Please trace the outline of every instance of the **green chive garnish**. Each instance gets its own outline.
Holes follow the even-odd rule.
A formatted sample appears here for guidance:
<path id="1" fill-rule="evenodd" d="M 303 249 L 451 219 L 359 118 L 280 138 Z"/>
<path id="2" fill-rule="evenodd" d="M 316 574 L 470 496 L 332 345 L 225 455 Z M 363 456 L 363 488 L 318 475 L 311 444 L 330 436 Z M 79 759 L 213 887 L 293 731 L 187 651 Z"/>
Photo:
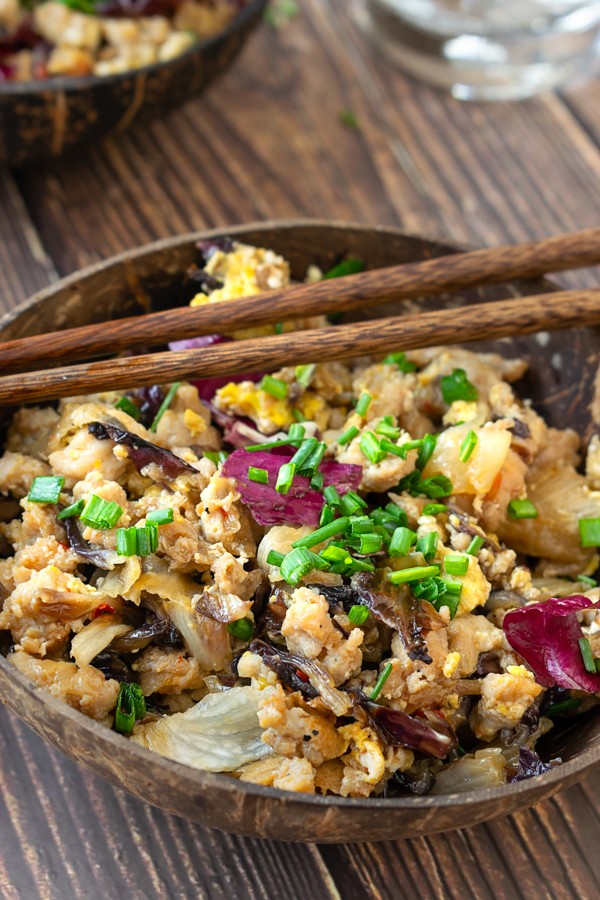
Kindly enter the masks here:
<path id="1" fill-rule="evenodd" d="M 114 407 L 123 411 L 132 418 L 137 421 L 139 421 L 141 414 L 140 408 L 128 397 L 124 394 L 115 405 Z"/>
<path id="2" fill-rule="evenodd" d="M 286 382 L 269 375 L 264 375 L 258 386 L 259 388 L 277 399 L 286 399 L 289 385 Z"/>
<path id="3" fill-rule="evenodd" d="M 80 514 L 83 509 L 85 505 L 85 501 L 82 499 L 77 501 L 61 510 L 57 515 L 57 520 L 62 520 L 76 516 Z"/>
<path id="4" fill-rule="evenodd" d="M 422 471 L 431 457 L 435 448 L 437 441 L 437 435 L 427 434 L 423 438 L 421 447 L 417 459 L 416 468 Z"/>
<path id="5" fill-rule="evenodd" d="M 326 503 L 321 510 L 319 525 L 321 527 L 330 524 L 334 520 L 335 516 L 335 511 L 329 506 Z"/>
<path id="6" fill-rule="evenodd" d="M 386 356 L 383 361 L 384 364 L 395 365 L 403 372 L 407 373 L 415 371 L 417 367 L 415 363 L 408 361 L 404 352 L 397 352 L 395 353 L 391 353 Z"/>
<path id="7" fill-rule="evenodd" d="M 349 491 L 340 498 L 339 507 L 344 516 L 348 516 L 353 515 L 358 512 L 359 509 L 363 509 L 367 507 L 367 503 L 353 491 Z"/>
<path id="8" fill-rule="evenodd" d="M 388 662 L 380 675 L 370 696 L 370 701 L 375 701 L 379 696 L 384 686 L 392 671 L 392 663 Z"/>
<path id="9" fill-rule="evenodd" d="M 345 431 L 337 438 L 337 443 L 342 446 L 346 445 L 348 443 L 356 437 L 359 433 L 359 430 L 355 425 L 351 426 Z"/>
<path id="10" fill-rule="evenodd" d="M 374 524 L 371 518 L 365 515 L 353 516 L 349 518 L 350 528 L 350 532 L 352 535 L 373 533 L 374 529 Z"/>
<path id="11" fill-rule="evenodd" d="M 115 502 L 105 500 L 92 492 L 80 514 L 81 521 L 86 525 L 92 528 L 100 530 L 107 530 L 114 527 L 123 513 L 122 507 Z"/>
<path id="12" fill-rule="evenodd" d="M 427 515 L 435 516 L 439 514 L 447 513 L 447 507 L 443 504 L 427 504 L 423 507 L 422 514 Z"/>
<path id="13" fill-rule="evenodd" d="M 330 485 L 325 487 L 323 492 L 325 500 L 327 504 L 334 507 L 338 507 L 341 503 L 341 499 L 339 494 L 337 490 L 334 485 Z"/>
<path id="14" fill-rule="evenodd" d="M 426 562 L 429 562 L 435 556 L 439 539 L 438 531 L 433 531 L 428 533 L 423 537 L 417 540 L 415 547 L 416 552 L 421 552 Z"/>
<path id="15" fill-rule="evenodd" d="M 508 516 L 513 519 L 530 519 L 538 517 L 538 511 L 532 502 L 525 498 L 512 500 L 508 505 L 507 510 Z"/>
<path id="16" fill-rule="evenodd" d="M 471 541 L 466 551 L 468 555 L 476 556 L 485 544 L 485 539 L 477 534 Z"/>
<path id="17" fill-rule="evenodd" d="M 600 518 L 583 518 L 578 521 L 581 543 L 581 547 L 593 547 L 600 546 Z"/>
<path id="18" fill-rule="evenodd" d="M 561 715 L 572 711 L 581 706 L 582 700 L 578 698 L 573 698 L 552 705 L 544 714 L 545 716 L 552 717 L 555 715 Z"/>
<path id="19" fill-rule="evenodd" d="M 117 553 L 121 556 L 129 557 L 137 555 L 137 544 L 136 533 L 137 529 L 134 527 L 129 528 L 121 528 L 117 529 L 116 538 L 116 547 Z"/>
<path id="20" fill-rule="evenodd" d="M 290 441 L 294 442 L 303 440 L 305 436 L 305 427 L 298 423 L 293 423 L 290 427 L 288 433 L 288 437 Z"/>
<path id="21" fill-rule="evenodd" d="M 399 457 L 406 460 L 407 452 L 406 445 L 398 445 L 394 443 L 387 438 L 383 437 L 379 442 L 379 446 L 384 456 L 387 454 L 391 454 Z"/>
<path id="22" fill-rule="evenodd" d="M 273 549 L 269 551 L 266 560 L 267 564 L 275 566 L 280 566 L 283 561 L 286 555 Z"/>
<path id="23" fill-rule="evenodd" d="M 228 632 L 241 641 L 247 642 L 251 640 L 254 632 L 254 627 L 252 621 L 247 618 L 244 618 L 228 623 L 227 628 Z"/>
<path id="24" fill-rule="evenodd" d="M 462 576 L 466 574 L 468 570 L 469 564 L 468 556 L 456 554 L 447 554 L 444 559 L 444 566 L 445 570 L 449 575 Z"/>
<path id="25" fill-rule="evenodd" d="M 180 386 L 180 382 L 176 382 L 171 385 L 149 429 L 152 432 L 156 432 L 158 425 L 164 414 L 170 406 L 175 396 L 177 391 Z"/>
<path id="26" fill-rule="evenodd" d="M 353 257 L 348 257 L 348 258 L 339 263 L 323 274 L 323 280 L 341 277 L 363 271 L 365 268 L 365 264 L 361 259 Z"/>
<path id="27" fill-rule="evenodd" d="M 461 462 L 467 462 L 471 456 L 478 442 L 477 434 L 473 430 L 469 430 L 461 445 L 460 450 L 459 458 Z"/>
<path id="28" fill-rule="evenodd" d="M 324 476 L 322 472 L 316 471 L 312 476 L 310 484 L 310 487 L 318 491 L 322 492 L 324 484 Z"/>
<path id="29" fill-rule="evenodd" d="M 310 364 L 306 365 L 300 365 L 295 368 L 295 378 L 297 382 L 306 388 L 309 386 L 316 368 L 316 364 Z"/>
<path id="30" fill-rule="evenodd" d="M 403 526 L 399 526 L 393 533 L 388 549 L 388 553 L 390 557 L 402 557 L 408 555 L 413 544 L 416 540 L 416 534 L 411 530 Z"/>
<path id="31" fill-rule="evenodd" d="M 115 729 L 122 734 L 130 734 L 132 731 L 137 721 L 143 719 L 146 714 L 146 703 L 141 688 L 138 684 L 121 682 L 115 713 Z"/>
<path id="32" fill-rule="evenodd" d="M 369 617 L 369 609 L 365 606 L 357 604 L 351 607 L 348 613 L 348 617 L 349 621 L 352 625 L 359 626 L 363 625 Z"/>
<path id="33" fill-rule="evenodd" d="M 400 437 L 401 430 L 398 426 L 381 421 L 375 429 L 375 433 L 383 436 L 393 441 L 395 441 Z"/>
<path id="34" fill-rule="evenodd" d="M 318 529 L 311 534 L 299 539 L 292 544 L 293 548 L 301 547 L 310 548 L 338 534 L 345 533 L 349 527 L 350 522 L 348 517 L 341 517 L 326 525 Z"/>
<path id="35" fill-rule="evenodd" d="M 596 587 L 598 583 L 596 580 L 590 577 L 583 574 L 577 576 L 575 580 L 586 585 L 590 587 Z"/>
<path id="36" fill-rule="evenodd" d="M 295 473 L 295 465 L 290 462 L 282 465 L 278 473 L 275 488 L 278 493 L 284 494 L 288 493 L 292 484 Z"/>
<path id="37" fill-rule="evenodd" d="M 360 439 L 360 449 L 363 454 L 372 464 L 376 464 L 384 459 L 386 451 L 382 449 L 379 441 L 373 432 L 364 432 Z M 390 443 L 389 441 L 385 443 Z"/>
<path id="38" fill-rule="evenodd" d="M 64 476 L 37 476 L 33 480 L 27 497 L 28 501 L 41 504 L 55 504 L 58 502 L 65 480 Z"/>
<path id="39" fill-rule="evenodd" d="M 363 392 L 360 397 L 357 403 L 356 408 L 356 413 L 362 417 L 364 417 L 367 412 L 372 400 L 372 396 L 367 392 Z"/>
<path id="40" fill-rule="evenodd" d="M 578 640 L 579 646 L 585 669 L 590 673 L 596 674 L 596 667 L 592 649 L 588 638 L 583 637 Z"/>
<path id="41" fill-rule="evenodd" d="M 264 484 L 268 484 L 268 474 L 267 470 L 260 468 L 250 466 L 248 469 L 248 479 L 251 481 Z"/>
<path id="42" fill-rule="evenodd" d="M 278 335 L 283 333 L 283 322 L 279 322 L 274 324 L 274 332 L 277 336 Z"/>
<path id="43" fill-rule="evenodd" d="M 298 584 L 303 577 L 315 569 L 322 569 L 328 566 L 320 557 L 315 554 L 310 552 L 306 547 L 299 547 L 294 549 L 286 555 L 280 567 L 280 571 L 282 576 L 289 584 L 294 585 Z"/>
<path id="44" fill-rule="evenodd" d="M 149 512 L 146 516 L 146 522 L 151 524 L 162 525 L 169 524 L 174 521 L 174 512 L 173 508 L 165 508 Z"/>
<path id="45" fill-rule="evenodd" d="M 306 417 L 303 414 L 300 409 L 294 407 L 291 411 L 294 418 L 296 422 L 302 423 L 307 421 Z"/>
<path id="46" fill-rule="evenodd" d="M 204 451 L 203 454 L 205 457 L 209 459 L 217 466 L 225 461 L 228 457 L 228 453 L 224 451 Z"/>
<path id="47" fill-rule="evenodd" d="M 383 541 L 380 535 L 374 532 L 369 534 L 360 534 L 346 539 L 348 544 L 361 555 L 369 555 L 377 552 L 381 549 Z"/>
<path id="48" fill-rule="evenodd" d="M 402 525 L 406 525 L 407 521 L 407 517 L 405 511 L 395 503 L 391 502 L 385 506 L 385 513 L 395 519 L 398 524 Z"/>
<path id="49" fill-rule="evenodd" d="M 388 580 L 394 584 L 400 584 L 413 582 L 431 576 L 438 575 L 441 568 L 437 565 L 431 565 L 429 566 L 421 566 L 408 568 L 393 572 L 388 573 Z"/>
<path id="50" fill-rule="evenodd" d="M 440 388 L 445 403 L 449 405 L 456 401 L 462 401 L 473 402 L 478 399 L 478 392 L 476 388 L 468 379 L 465 370 L 460 368 L 455 368 L 450 375 L 440 378 Z"/>

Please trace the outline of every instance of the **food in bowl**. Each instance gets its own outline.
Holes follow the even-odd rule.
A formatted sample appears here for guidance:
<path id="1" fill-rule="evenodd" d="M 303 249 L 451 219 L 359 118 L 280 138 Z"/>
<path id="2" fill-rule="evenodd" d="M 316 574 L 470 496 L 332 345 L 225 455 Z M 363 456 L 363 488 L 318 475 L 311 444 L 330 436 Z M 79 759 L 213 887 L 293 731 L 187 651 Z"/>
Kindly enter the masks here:
<path id="1" fill-rule="evenodd" d="M 223 30 L 248 0 L 97 0 L 50 0 L 30 3 L 19 0 L 0 0 L 0 81 L 20 81 L 43 80 L 59 76 L 113 75 L 172 59 L 182 54 L 199 41 L 207 39 Z"/>
<path id="2" fill-rule="evenodd" d="M 542 773 L 560 760 L 541 760 L 536 742 L 561 718 L 582 714 L 595 704 L 600 685 L 600 606 L 594 578 L 600 541 L 600 442 L 592 440 L 580 473 L 580 439 L 573 431 L 550 428 L 511 386 L 526 372 L 522 360 L 439 347 L 344 363 L 308 364 L 271 373 L 71 398 L 55 406 L 17 410 L 8 428 L 0 469 L 3 603 L 0 619 L 8 660 L 37 685 L 136 743 L 187 765 L 289 790 L 356 797 L 453 792 L 506 783 Z M 224 240 L 200 244 L 201 261 L 186 274 L 185 300 L 200 304 L 262 294 L 289 281 L 289 265 L 274 252 Z M 358 267 L 357 260 L 346 260 L 329 277 Z M 224 339 L 216 335 L 183 343 L 199 346 Z M 309 279 L 323 276 L 312 266 Z"/>

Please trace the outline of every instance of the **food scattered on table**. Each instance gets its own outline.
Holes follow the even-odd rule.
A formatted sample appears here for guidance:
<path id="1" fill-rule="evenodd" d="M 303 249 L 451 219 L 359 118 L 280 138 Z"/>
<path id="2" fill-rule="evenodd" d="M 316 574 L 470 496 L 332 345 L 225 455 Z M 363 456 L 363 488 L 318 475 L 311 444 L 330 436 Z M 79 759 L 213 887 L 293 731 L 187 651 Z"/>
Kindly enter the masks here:
<path id="1" fill-rule="evenodd" d="M 48 0 L 44 2 L 13 0 L 0 0 L 0 81 L 19 81 L 44 80 L 58 76 L 114 75 L 172 59 L 182 54 L 199 41 L 203 41 L 224 30 L 248 0 L 67 0 Z"/>
<path id="2" fill-rule="evenodd" d="M 582 463 L 581 439 L 573 430 L 550 428 L 513 386 L 527 370 L 523 360 L 442 347 L 370 359 L 299 366 L 263 373 L 71 398 L 46 407 L 19 409 L 8 428 L 0 469 L 1 623 L 9 662 L 51 694 L 138 744 L 184 764 L 287 790 L 358 797 L 455 792 L 514 782 L 546 772 L 561 760 L 545 758 L 537 743 L 556 724 L 591 709 L 600 691 L 600 593 L 595 580 L 600 542 L 600 440 L 593 438 Z M 224 240 L 201 242 L 199 263 L 187 272 L 181 301 L 199 305 L 266 293 L 290 282 L 289 264 L 275 252 Z M 235 338 L 324 324 L 313 319 L 240 332 Z M 350 258 L 326 273 L 312 265 L 306 277 L 314 281 L 363 267 Z M 170 345 L 173 350 L 226 340 L 215 334 Z"/>

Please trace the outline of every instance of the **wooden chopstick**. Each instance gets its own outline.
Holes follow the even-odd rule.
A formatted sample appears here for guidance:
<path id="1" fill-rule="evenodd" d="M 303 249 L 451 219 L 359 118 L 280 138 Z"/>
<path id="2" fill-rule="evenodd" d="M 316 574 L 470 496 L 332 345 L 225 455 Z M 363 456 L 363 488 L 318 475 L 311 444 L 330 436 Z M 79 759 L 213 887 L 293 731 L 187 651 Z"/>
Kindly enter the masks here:
<path id="1" fill-rule="evenodd" d="M 313 284 L 297 285 L 238 300 L 192 308 L 185 307 L 14 340 L 0 344 L 0 372 L 23 371 L 55 362 L 96 357 L 138 347 L 150 347 L 175 340 L 214 333 L 229 333 L 244 327 L 271 324 L 288 319 L 350 310 L 370 305 L 454 291 L 485 283 L 502 282 L 600 263 L 600 227 L 542 240 L 445 256 L 425 261 L 378 269 Z"/>
<path id="2" fill-rule="evenodd" d="M 491 339 L 546 330 L 557 330 L 600 323 L 600 289 L 594 290 L 573 290 L 405 316 L 371 320 L 329 328 L 309 330 L 230 343 L 199 349 L 143 355 L 4 377 L 0 378 L 0 403 L 30 402 L 106 390 L 121 390 L 139 386 L 219 375 L 229 375 L 260 370 L 272 370 L 284 366 L 346 358 L 367 354 Z"/>

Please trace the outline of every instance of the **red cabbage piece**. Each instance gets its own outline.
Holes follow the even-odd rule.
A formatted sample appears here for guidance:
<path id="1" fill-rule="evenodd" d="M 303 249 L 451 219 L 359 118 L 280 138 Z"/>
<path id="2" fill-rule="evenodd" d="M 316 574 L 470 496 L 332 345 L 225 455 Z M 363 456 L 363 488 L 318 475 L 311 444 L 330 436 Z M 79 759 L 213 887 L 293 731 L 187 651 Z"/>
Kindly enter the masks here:
<path id="1" fill-rule="evenodd" d="M 235 450 L 228 458 L 223 467 L 223 475 L 235 479 L 243 502 L 247 505 L 255 521 L 262 525 L 274 525 L 278 524 L 318 526 L 324 499 L 322 493 L 311 488 L 309 477 L 295 476 L 288 494 L 277 493 L 275 486 L 280 467 L 292 458 L 294 451 L 290 448 L 278 448 L 282 452 Z M 341 464 L 325 459 L 318 468 L 324 477 L 324 486 L 334 485 L 340 494 L 357 489 L 361 479 L 362 471 L 361 466 Z M 251 467 L 266 469 L 269 478 L 268 485 L 250 481 L 247 470 Z"/>
<path id="2" fill-rule="evenodd" d="M 550 771 L 553 765 L 543 762 L 535 750 L 522 746 L 519 750 L 519 755 L 517 768 L 515 774 L 510 778 L 510 782 L 518 782 Z M 555 765 L 559 763 L 559 759 L 553 761 Z"/>
<path id="3" fill-rule="evenodd" d="M 576 613 L 587 608 L 599 609 L 600 605 L 581 595 L 574 595 L 566 598 L 554 598 L 543 602 L 532 604 L 510 611 L 504 618 L 503 629 L 510 646 L 527 662 L 534 672 L 538 683 L 545 687 L 558 686 L 564 688 L 581 690 L 593 693 L 600 692 L 600 674 L 593 674 L 586 671 L 581 654 L 578 640 L 584 636 Z"/>

